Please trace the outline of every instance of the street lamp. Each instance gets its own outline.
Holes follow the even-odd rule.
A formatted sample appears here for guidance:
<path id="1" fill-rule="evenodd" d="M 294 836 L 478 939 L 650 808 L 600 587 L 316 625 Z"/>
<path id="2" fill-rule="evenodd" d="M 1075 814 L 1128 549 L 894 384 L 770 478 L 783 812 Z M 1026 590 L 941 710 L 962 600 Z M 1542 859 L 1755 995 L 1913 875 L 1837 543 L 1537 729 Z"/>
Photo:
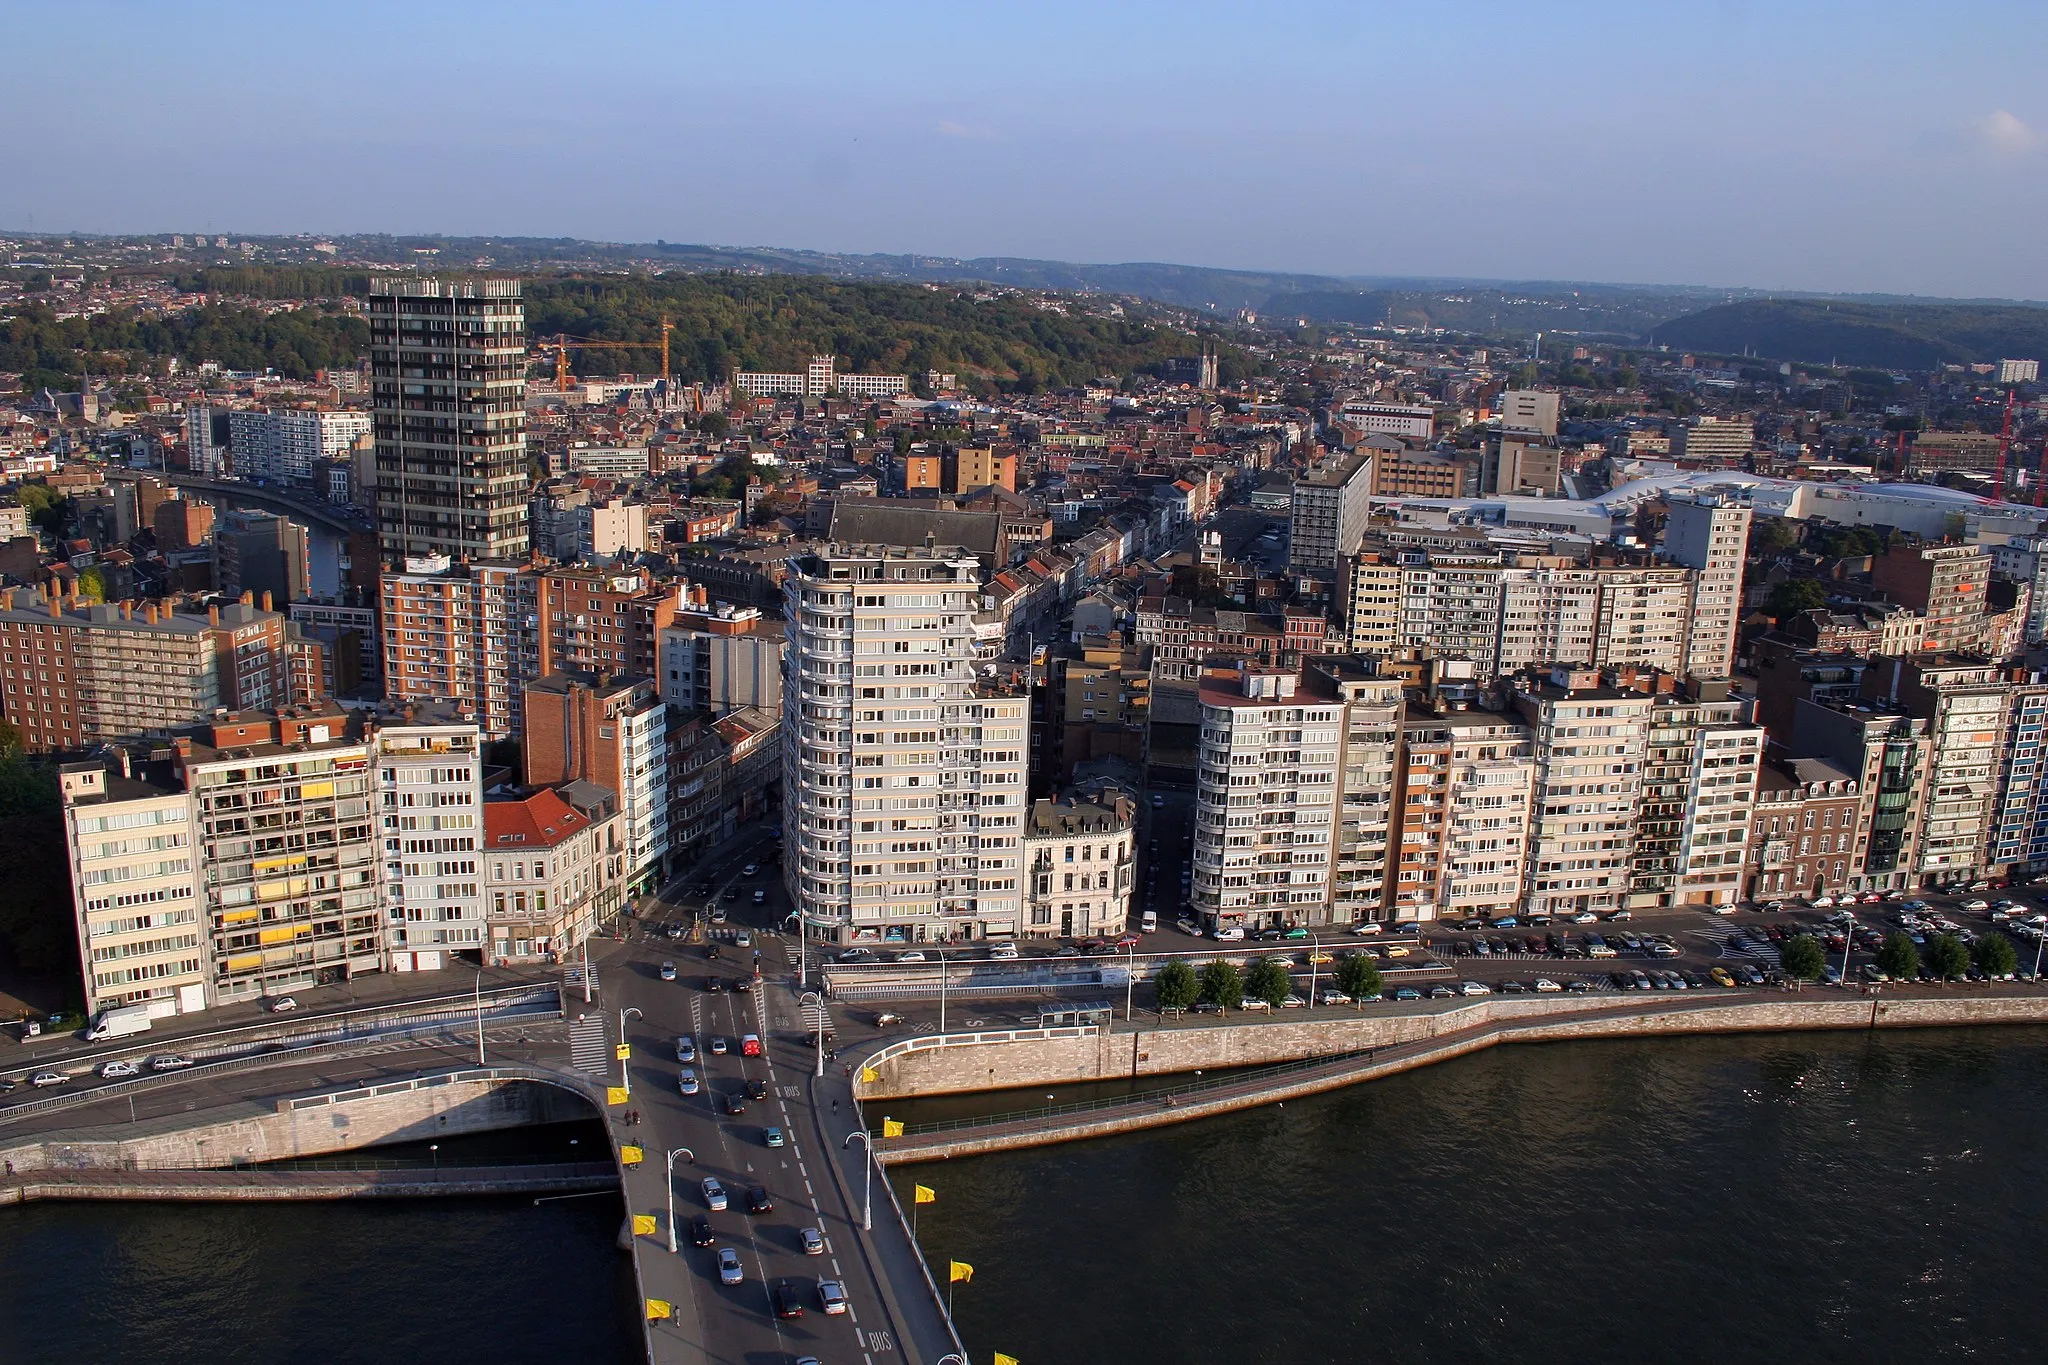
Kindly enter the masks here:
<path id="1" fill-rule="evenodd" d="M 484 1028 L 481 1000 L 481 967 L 476 974 L 474 994 L 478 1049 L 478 1064 L 480 1068 L 486 1066 Z"/>
<path id="2" fill-rule="evenodd" d="M 824 1074 L 823 1040 L 825 1029 L 825 1007 L 822 995 L 814 991 L 806 991 L 799 998 L 800 1011 L 807 1004 L 815 1004 L 819 1012 L 814 1022 L 814 1033 L 816 1060 L 814 1076 L 821 1078 Z"/>
<path id="3" fill-rule="evenodd" d="M 431 1143 L 429 1145 L 433 1160 L 435 1181 L 438 1183 L 438 1143 Z"/>
<path id="4" fill-rule="evenodd" d="M 1849 964 L 1850 952 L 1853 945 L 1856 922 L 1854 914 L 1846 914 L 1844 925 L 1845 946 L 1843 963 L 1841 969 L 1842 985 L 1846 989 L 1849 982 Z"/>
<path id="5" fill-rule="evenodd" d="M 684 1147 L 669 1150 L 667 1154 L 667 1176 L 668 1224 L 671 1254 L 679 1254 L 674 1204 L 673 1163 L 677 1155 L 686 1155 L 694 1165 L 694 1153 L 689 1148 Z"/>
<path id="6" fill-rule="evenodd" d="M 862 1141 L 866 1155 L 862 1226 L 864 1231 L 872 1231 L 872 1179 L 874 1164 L 871 1134 L 865 1130 L 857 1130 L 848 1134 L 842 1143 L 842 1150 L 856 1138 Z"/>
<path id="7" fill-rule="evenodd" d="M 941 1017 L 939 1023 L 939 1033 L 943 1035 L 947 1029 L 947 1003 L 949 970 L 946 955 L 943 947 L 936 950 L 941 970 Z"/>
<path id="8" fill-rule="evenodd" d="M 1127 982 L 1126 1017 L 1127 1022 L 1131 1022 L 1133 1017 L 1133 1001 L 1135 970 L 1135 952 L 1136 942 L 1127 944 Z"/>
<path id="9" fill-rule="evenodd" d="M 641 1011 L 635 1007 L 626 1007 L 619 1010 L 622 1089 L 630 1099 L 630 1074 L 628 1058 L 625 1054 L 629 1051 L 626 1036 L 626 1022 L 629 1015 L 635 1018 L 643 1017 Z"/>
<path id="10" fill-rule="evenodd" d="M 1317 998 L 1318 960 L 1320 956 L 1319 940 L 1312 935 L 1310 941 L 1311 945 L 1309 960 L 1311 969 L 1309 986 L 1308 1005 L 1313 1008 Z"/>

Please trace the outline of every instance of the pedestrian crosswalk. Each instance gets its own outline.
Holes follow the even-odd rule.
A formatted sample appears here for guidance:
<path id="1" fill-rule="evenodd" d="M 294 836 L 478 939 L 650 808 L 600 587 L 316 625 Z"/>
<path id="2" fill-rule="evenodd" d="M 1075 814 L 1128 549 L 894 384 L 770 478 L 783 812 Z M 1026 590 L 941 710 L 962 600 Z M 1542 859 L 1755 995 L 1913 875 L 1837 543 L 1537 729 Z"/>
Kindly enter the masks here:
<path id="1" fill-rule="evenodd" d="M 574 1068 L 589 1075 L 603 1077 L 609 1074 L 612 1058 L 606 1016 L 601 1013 L 594 1012 L 575 1019 L 570 1024 L 571 1061 Z"/>

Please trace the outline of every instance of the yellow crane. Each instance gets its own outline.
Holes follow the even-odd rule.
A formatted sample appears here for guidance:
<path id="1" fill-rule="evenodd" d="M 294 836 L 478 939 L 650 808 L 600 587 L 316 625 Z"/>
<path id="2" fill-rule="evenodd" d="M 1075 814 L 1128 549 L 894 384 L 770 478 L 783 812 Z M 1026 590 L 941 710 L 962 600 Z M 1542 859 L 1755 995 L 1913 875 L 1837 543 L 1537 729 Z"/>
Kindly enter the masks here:
<path id="1" fill-rule="evenodd" d="M 607 349 L 645 349 L 651 344 L 643 341 L 611 341 L 574 338 L 563 333 L 540 342 L 542 350 L 552 349 L 554 353 L 556 386 L 558 391 L 567 389 L 569 376 L 568 355 L 570 350 Z M 665 315 L 660 322 L 661 371 L 665 389 L 672 386 L 670 354 L 670 337 L 675 327 Z"/>

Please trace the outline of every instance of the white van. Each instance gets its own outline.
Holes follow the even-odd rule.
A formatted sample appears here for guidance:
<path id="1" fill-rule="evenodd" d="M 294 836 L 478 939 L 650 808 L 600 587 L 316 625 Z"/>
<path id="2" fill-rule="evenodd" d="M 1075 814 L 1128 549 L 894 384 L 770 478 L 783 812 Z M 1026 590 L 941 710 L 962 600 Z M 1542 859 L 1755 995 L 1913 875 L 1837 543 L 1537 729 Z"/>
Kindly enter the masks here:
<path id="1" fill-rule="evenodd" d="M 1158 916 L 1156 911 L 1146 910 L 1141 913 L 1139 928 L 1140 932 L 1148 934 L 1156 931 L 1158 927 Z"/>
<path id="2" fill-rule="evenodd" d="M 1212 936 L 1215 940 L 1220 942 L 1239 941 L 1245 939 L 1245 932 L 1242 927 L 1232 926 L 1220 926 L 1213 931 Z"/>

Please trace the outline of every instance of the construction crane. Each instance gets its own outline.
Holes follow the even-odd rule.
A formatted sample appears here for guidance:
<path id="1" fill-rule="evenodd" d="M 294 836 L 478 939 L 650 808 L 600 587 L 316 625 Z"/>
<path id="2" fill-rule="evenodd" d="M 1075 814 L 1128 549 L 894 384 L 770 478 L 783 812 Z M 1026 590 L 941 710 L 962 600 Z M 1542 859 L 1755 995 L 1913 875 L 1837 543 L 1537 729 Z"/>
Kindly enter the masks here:
<path id="1" fill-rule="evenodd" d="M 569 374 L 568 355 L 569 350 L 610 349 L 647 349 L 652 343 L 641 341 L 609 341 L 574 338 L 563 333 L 539 342 L 541 348 L 554 350 L 556 387 L 558 391 L 567 390 Z M 665 315 L 660 323 L 661 335 L 659 346 L 662 358 L 661 369 L 665 392 L 671 387 L 670 338 L 675 326 Z"/>

